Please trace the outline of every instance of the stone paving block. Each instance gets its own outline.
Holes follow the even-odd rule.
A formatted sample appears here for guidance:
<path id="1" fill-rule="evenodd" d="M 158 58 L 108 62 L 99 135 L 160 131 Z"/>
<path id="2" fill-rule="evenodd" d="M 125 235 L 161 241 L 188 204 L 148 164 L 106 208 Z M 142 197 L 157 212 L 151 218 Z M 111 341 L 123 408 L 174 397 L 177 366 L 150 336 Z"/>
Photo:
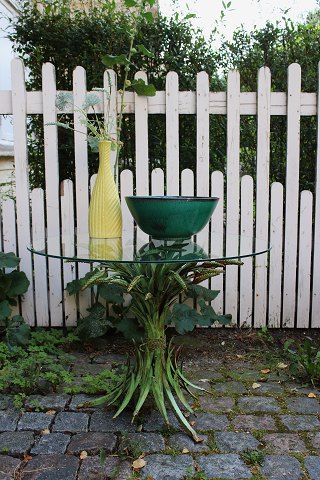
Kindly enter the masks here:
<path id="1" fill-rule="evenodd" d="M 257 389 L 249 388 L 250 393 L 255 394 L 253 395 L 258 395 L 266 393 L 280 393 L 284 391 L 283 386 L 278 383 L 270 382 L 260 383 L 258 380 L 258 382 L 261 386 Z"/>
<path id="2" fill-rule="evenodd" d="M 73 396 L 69 405 L 69 411 L 85 412 L 89 411 L 88 412 L 97 410 L 101 410 L 103 408 L 103 404 L 101 407 L 90 407 L 78 408 L 78 405 L 82 404 L 82 403 L 94 400 L 100 397 L 97 395 L 78 394 L 74 396 Z"/>
<path id="3" fill-rule="evenodd" d="M 223 374 L 220 372 L 215 370 L 214 368 L 195 370 L 191 368 L 188 372 L 186 372 L 188 378 L 196 379 L 198 380 L 202 379 L 213 380 L 223 380 L 224 378 Z"/>
<path id="4" fill-rule="evenodd" d="M 52 430 L 52 431 L 57 432 L 69 432 L 73 433 L 80 432 L 86 432 L 88 429 L 89 415 L 85 413 L 69 412 L 60 412 L 56 415 Z"/>
<path id="5" fill-rule="evenodd" d="M 50 433 L 42 436 L 38 442 L 31 450 L 31 455 L 45 455 L 60 454 L 64 454 L 70 441 L 71 436 L 63 433 Z"/>
<path id="6" fill-rule="evenodd" d="M 28 412 L 23 414 L 18 422 L 17 429 L 20 430 L 40 431 L 44 429 L 48 429 L 51 425 L 54 419 L 54 416 L 49 414 L 44 413 L 32 412 Z"/>
<path id="7" fill-rule="evenodd" d="M 232 422 L 233 427 L 236 429 L 251 431 L 249 430 L 259 430 L 276 431 L 277 429 L 273 417 L 269 415 L 237 415 Z"/>
<path id="8" fill-rule="evenodd" d="M 197 462 L 200 470 L 209 478 L 216 478 L 230 480 L 237 480 L 248 479 L 252 477 L 251 472 L 242 460 L 239 455 L 233 454 L 216 454 L 214 455 L 203 456 L 197 458 Z"/>
<path id="9" fill-rule="evenodd" d="M 282 453 L 283 452 L 288 453 L 295 452 L 293 453 L 306 452 L 307 450 L 304 441 L 300 438 L 298 434 L 288 433 L 274 433 L 265 435 L 262 439 L 267 449 L 276 452 Z"/>
<path id="10" fill-rule="evenodd" d="M 114 453 L 116 446 L 117 442 L 117 438 L 115 434 L 110 433 L 96 432 L 88 432 L 86 433 L 79 433 L 73 436 L 68 447 L 68 453 L 77 455 L 81 453 L 81 451 L 86 451 L 90 455 L 98 455 L 102 448 L 108 454 Z"/>
<path id="11" fill-rule="evenodd" d="M 64 455 L 39 455 L 31 459 L 23 469 L 23 473 L 22 480 L 76 480 L 79 461 L 76 457 Z"/>
<path id="12" fill-rule="evenodd" d="M 287 390 L 288 390 L 295 394 L 300 395 L 308 394 L 313 393 L 318 397 L 320 394 L 320 389 L 314 388 L 308 386 L 306 387 L 300 385 L 302 384 L 296 383 L 286 382 L 285 386 Z"/>
<path id="13" fill-rule="evenodd" d="M 320 432 L 316 433 L 310 433 L 308 436 L 309 439 L 312 445 L 316 450 L 320 450 Z"/>
<path id="14" fill-rule="evenodd" d="M 226 413 L 227 412 L 231 412 L 234 408 L 235 404 L 235 400 L 233 398 L 229 397 L 213 397 L 209 395 L 204 395 L 199 398 L 199 400 L 201 409 L 208 411 L 213 411 Z"/>
<path id="15" fill-rule="evenodd" d="M 270 397 L 260 396 L 254 396 L 252 397 L 240 397 L 238 401 L 238 406 L 241 411 L 246 412 L 277 412 L 280 410 L 279 406 L 277 402 L 274 398 Z"/>
<path id="16" fill-rule="evenodd" d="M 195 443 L 186 433 L 176 433 L 169 437 L 168 441 L 170 447 L 181 452 L 184 448 L 188 449 L 192 453 L 208 452 L 211 449 L 208 445 L 208 437 L 205 435 L 200 435 L 201 439 L 203 439 L 203 442 Z"/>
<path id="17" fill-rule="evenodd" d="M 236 453 L 248 450 L 253 450 L 262 444 L 258 441 L 255 437 L 249 433 L 235 432 L 215 432 L 215 438 L 217 446 L 221 452 L 226 453 Z"/>
<path id="18" fill-rule="evenodd" d="M 138 426 L 137 422 L 131 423 L 132 413 L 126 411 L 121 413 L 118 417 L 114 419 L 113 416 L 115 413 L 115 411 L 97 411 L 92 414 L 90 424 L 89 430 L 95 432 L 135 432 Z"/>
<path id="19" fill-rule="evenodd" d="M 303 473 L 299 462 L 296 458 L 286 455 L 267 455 L 264 460 L 264 464 L 261 468 L 262 474 L 269 480 L 284 480 L 282 479 L 298 480 L 302 479 Z"/>
<path id="20" fill-rule="evenodd" d="M 59 411 L 64 409 L 69 401 L 71 397 L 70 395 L 62 394 L 49 394 L 44 396 L 42 395 L 30 395 L 27 399 L 25 403 L 25 408 L 33 410 L 37 409 L 42 410 L 54 410 Z"/>
<path id="21" fill-rule="evenodd" d="M 162 435 L 158 433 L 146 433 L 143 432 L 139 433 L 130 433 L 124 436 L 121 440 L 119 448 L 119 452 L 122 452 L 127 449 L 132 452 L 139 452 L 149 454 L 160 452 L 165 449 L 165 443 L 164 439 Z"/>
<path id="22" fill-rule="evenodd" d="M 11 431 L 15 431 L 18 421 L 20 414 L 18 411 L 12 410 L 1 410 L 0 413 L 0 432 Z"/>
<path id="23" fill-rule="evenodd" d="M 306 470 L 310 476 L 310 480 L 319 480 L 320 478 L 320 457 L 318 456 L 310 456 L 306 458 L 305 458 L 304 462 Z"/>
<path id="24" fill-rule="evenodd" d="M 218 430 L 223 430 L 227 429 L 230 424 L 228 419 L 226 415 L 221 415 L 209 413 L 198 413 L 197 416 L 191 416 L 189 421 L 194 421 L 194 425 L 195 430 L 201 431 Z"/>
<path id="25" fill-rule="evenodd" d="M 291 431 L 305 431 L 320 430 L 320 423 L 316 416 L 310 415 L 281 415 L 280 418 L 283 424 Z"/>
<path id="26" fill-rule="evenodd" d="M 294 397 L 292 398 L 288 398 L 287 401 L 287 406 L 289 411 L 298 413 L 309 414 L 319 414 L 320 412 L 320 405 L 318 400 L 314 398 L 302 397 Z"/>
<path id="27" fill-rule="evenodd" d="M 250 371 L 251 370 L 245 371 L 236 371 L 236 370 L 229 373 L 230 377 L 236 380 L 243 381 L 249 381 L 249 380 L 253 382 L 258 380 L 261 376 L 261 374 L 260 372 L 256 370 Z"/>
<path id="28" fill-rule="evenodd" d="M 88 457 L 83 460 L 79 471 L 78 480 L 104 480 L 108 479 L 117 480 L 129 480 L 132 475 L 131 464 L 126 460 L 121 459 L 118 457 L 107 457 L 102 468 L 99 456 L 94 457 Z"/>
<path id="29" fill-rule="evenodd" d="M 14 396 L 10 395 L 1 394 L 0 397 L 0 410 L 3 410 L 8 409 L 13 406 L 13 397 Z"/>
<path id="30" fill-rule="evenodd" d="M 143 459 L 146 461 L 146 465 L 141 472 L 141 478 L 146 479 L 149 477 L 159 480 L 183 480 L 189 474 L 194 473 L 194 465 L 193 458 L 189 455 L 178 455 L 173 457 L 169 455 L 154 454 L 154 455 L 147 456 Z"/>
<path id="31" fill-rule="evenodd" d="M 8 456 L 0 455 L 0 476 L 1 480 L 12 480 L 17 477 L 17 475 L 21 462 L 19 459 Z"/>
<path id="32" fill-rule="evenodd" d="M 240 382 L 236 381 L 229 381 L 227 382 L 222 382 L 216 383 L 211 385 L 211 388 L 214 392 L 219 393 L 225 394 L 226 393 L 244 393 L 248 392 L 244 385 Z"/>
<path id="33" fill-rule="evenodd" d="M 165 430 L 168 428 L 163 418 L 160 413 L 156 411 L 152 411 L 152 413 L 144 418 L 143 419 L 143 430 L 147 432 L 155 432 Z M 177 430 L 181 430 L 181 427 L 178 421 L 172 412 L 173 411 L 169 411 L 168 416 L 170 424 L 170 428 Z"/>
<path id="34" fill-rule="evenodd" d="M 14 456 L 20 456 L 28 452 L 32 446 L 34 442 L 34 436 L 32 432 L 5 432 L 0 434 L 0 452 Z"/>

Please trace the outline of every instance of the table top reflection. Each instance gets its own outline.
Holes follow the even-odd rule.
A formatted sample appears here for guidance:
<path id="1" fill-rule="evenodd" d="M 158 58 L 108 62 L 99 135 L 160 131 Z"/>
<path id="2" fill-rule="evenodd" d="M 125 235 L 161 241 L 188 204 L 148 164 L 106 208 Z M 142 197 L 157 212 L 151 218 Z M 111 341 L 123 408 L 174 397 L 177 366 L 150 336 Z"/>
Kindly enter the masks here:
<path id="1" fill-rule="evenodd" d="M 136 231 L 131 234 L 126 233 L 120 238 L 106 239 L 91 238 L 87 235 L 50 237 L 34 240 L 32 245 L 28 248 L 32 253 L 49 257 L 72 261 L 84 262 L 115 263 L 180 263 L 235 259 L 255 256 L 269 251 L 270 247 L 266 240 L 239 235 L 224 235 L 218 232 L 211 232 L 211 247 L 209 251 L 208 240 L 199 234 L 196 242 L 192 239 L 156 240 Z"/>

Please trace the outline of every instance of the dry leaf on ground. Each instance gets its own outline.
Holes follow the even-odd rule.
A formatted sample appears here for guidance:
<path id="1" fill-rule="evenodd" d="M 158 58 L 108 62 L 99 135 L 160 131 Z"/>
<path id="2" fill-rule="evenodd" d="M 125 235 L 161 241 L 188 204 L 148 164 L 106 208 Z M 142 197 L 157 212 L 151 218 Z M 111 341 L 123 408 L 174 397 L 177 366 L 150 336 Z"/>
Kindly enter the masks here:
<path id="1" fill-rule="evenodd" d="M 311 393 L 308 394 L 308 398 L 317 398 L 316 395 L 316 394 L 311 392 Z"/>
<path id="2" fill-rule="evenodd" d="M 282 362 L 281 362 L 277 364 L 277 368 L 282 369 L 284 369 L 288 367 L 288 365 Z"/>
<path id="3" fill-rule="evenodd" d="M 132 467 L 136 470 L 138 470 L 142 468 L 146 465 L 146 461 L 140 458 L 138 459 L 134 461 L 133 460 Z"/>
<path id="4" fill-rule="evenodd" d="M 191 452 L 187 449 L 187 448 L 183 448 L 181 452 L 182 454 L 186 454 Z"/>
<path id="5" fill-rule="evenodd" d="M 86 458 L 87 458 L 88 454 L 86 451 L 81 451 L 79 459 L 80 458 L 82 460 Z"/>
<path id="6" fill-rule="evenodd" d="M 253 383 L 252 386 L 253 389 L 256 389 L 261 387 L 261 384 L 257 383 Z"/>
<path id="7" fill-rule="evenodd" d="M 269 368 L 265 369 L 262 369 L 260 372 L 263 374 L 267 374 L 271 372 L 271 369 L 267 369 Z"/>

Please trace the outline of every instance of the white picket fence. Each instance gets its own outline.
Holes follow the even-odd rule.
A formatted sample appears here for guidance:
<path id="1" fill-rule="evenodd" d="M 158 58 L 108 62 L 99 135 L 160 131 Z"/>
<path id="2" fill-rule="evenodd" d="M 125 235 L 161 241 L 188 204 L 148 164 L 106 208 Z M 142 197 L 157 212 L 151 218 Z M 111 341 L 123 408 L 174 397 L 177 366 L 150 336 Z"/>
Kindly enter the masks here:
<path id="1" fill-rule="evenodd" d="M 242 253 L 250 251 L 254 237 L 265 239 L 265 244 L 272 243 L 271 252 L 252 259 L 247 258 L 242 267 L 228 267 L 225 278 L 219 277 L 212 280 L 211 288 L 222 290 L 214 304 L 218 311 L 232 314 L 234 321 L 238 326 L 320 328 L 320 154 L 318 148 L 315 202 L 311 191 L 303 191 L 299 196 L 299 137 L 301 116 L 318 115 L 318 145 L 320 145 L 319 107 L 316 93 L 301 93 L 301 66 L 293 63 L 288 70 L 288 93 L 272 92 L 270 72 L 265 66 L 259 70 L 257 92 L 240 92 L 240 75 L 236 70 L 228 74 L 227 92 L 210 92 L 208 75 L 204 72 L 198 73 L 196 92 L 179 91 L 178 75 L 172 71 L 167 75 L 165 91 L 158 91 L 155 97 L 140 97 L 133 93 L 125 93 L 126 112 L 135 116 L 136 149 L 135 186 L 132 171 L 123 171 L 120 178 L 121 199 L 135 191 L 137 195 L 162 194 L 183 195 L 219 196 L 220 201 L 212 219 L 212 233 L 209 225 L 200 235 L 208 250 L 222 251 L 224 242 L 223 231 L 229 234 L 243 233 L 245 237 L 240 246 Z M 59 260 L 30 255 L 27 249 L 33 239 L 42 238 L 46 232 L 50 242 L 50 250 L 60 251 L 60 236 L 75 235 L 75 223 L 79 234 L 86 233 L 89 189 L 87 146 L 84 126 L 80 123 L 79 114 L 75 111 L 75 121 L 78 132 L 74 134 L 75 156 L 75 185 L 68 179 L 59 184 L 58 167 L 57 128 L 45 125 L 56 120 L 56 93 L 55 70 L 52 64 L 44 64 L 42 91 L 26 91 L 23 63 L 16 58 L 12 64 L 12 91 L 0 91 L 0 114 L 13 114 L 16 179 L 16 201 L 4 200 L 1 206 L 0 236 L 3 251 L 15 251 L 21 258 L 21 266 L 31 281 L 31 285 L 20 306 L 21 312 L 30 325 L 57 326 L 76 324 L 78 314 L 84 315 L 91 301 L 90 292 L 84 292 L 77 306 L 74 297 L 67 296 L 63 289 L 67 282 L 86 273 L 89 267 L 85 264 L 63 263 Z M 42 114 L 44 125 L 46 188 L 29 191 L 26 115 Z M 270 115 L 287 115 L 287 167 L 285 187 L 277 182 L 269 185 L 270 134 Z M 257 115 L 257 170 L 255 190 L 252 177 L 247 176 L 239 177 L 240 121 L 242 115 Z M 209 117 L 216 114 L 227 115 L 227 150 L 226 183 L 222 172 L 216 171 L 209 176 Z M 197 135 L 196 175 L 189 169 L 183 170 L 179 179 L 179 114 L 196 115 Z M 149 172 L 148 151 L 148 116 L 154 114 L 166 114 L 166 172 L 159 169 Z M 81 66 L 74 70 L 73 91 L 75 105 L 82 105 L 87 92 L 85 71 Z M 111 71 L 113 85 L 112 104 L 112 115 L 116 117 L 117 107 L 116 78 Z M 133 227 L 132 219 L 123 201 L 124 223 L 127 231 Z M 226 253 L 232 249 L 232 236 L 227 236 Z M 147 79 L 145 73 L 139 72 L 135 77 Z M 151 175 L 151 192 L 149 192 L 149 175 Z"/>

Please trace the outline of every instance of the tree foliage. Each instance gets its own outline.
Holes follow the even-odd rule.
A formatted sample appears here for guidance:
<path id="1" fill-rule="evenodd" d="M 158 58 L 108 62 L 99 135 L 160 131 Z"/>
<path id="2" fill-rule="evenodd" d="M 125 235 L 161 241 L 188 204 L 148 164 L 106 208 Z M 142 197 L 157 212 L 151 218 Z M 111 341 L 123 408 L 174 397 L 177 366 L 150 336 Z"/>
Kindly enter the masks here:
<path id="1" fill-rule="evenodd" d="M 153 23 L 147 23 L 143 17 L 139 23 L 137 43 L 145 45 L 154 55 L 137 57 L 134 70 L 146 70 L 150 82 L 159 90 L 165 89 L 165 77 L 170 70 L 179 73 L 179 90 L 195 90 L 197 72 L 204 70 L 209 73 L 211 91 L 220 91 L 226 88 L 225 76 L 231 67 L 240 70 L 242 91 L 257 91 L 257 70 L 265 64 L 272 71 L 272 91 L 287 91 L 287 67 L 293 62 L 298 62 L 302 69 L 302 91 L 317 92 L 317 77 L 320 26 L 307 20 L 305 24 L 294 24 L 288 19 L 282 25 L 267 23 L 263 29 L 247 32 L 241 28 L 235 31 L 231 41 L 224 41 L 218 52 L 211 42 L 205 40 L 200 31 L 191 26 L 188 19 L 182 19 L 176 15 L 169 19 L 157 14 Z M 102 2 L 88 12 L 71 8 L 68 2 L 58 0 L 46 4 L 42 12 L 30 1 L 22 4 L 19 16 L 14 21 L 14 28 L 10 38 L 14 42 L 16 51 L 24 60 L 30 72 L 28 83 L 30 89 L 41 90 L 41 67 L 44 62 L 53 62 L 57 72 L 57 89 L 69 91 L 72 87 L 72 72 L 77 65 L 81 65 L 86 69 L 88 89 L 102 85 L 104 66 L 101 61 L 103 55 L 120 55 L 126 52 L 128 42 L 125 10 L 116 10 L 113 2 Z M 313 188 L 316 156 L 316 116 L 301 118 L 301 154 L 300 181 L 301 189 Z M 271 181 L 285 182 L 286 161 L 287 121 L 286 116 L 271 116 Z M 241 116 L 241 145 L 240 154 L 241 172 L 255 176 L 256 163 L 257 123 L 256 116 Z M 226 161 L 227 129 L 225 115 L 212 115 L 210 119 L 210 169 L 225 171 Z M 33 116 L 29 124 L 30 137 L 29 144 L 31 171 L 31 182 L 33 186 L 43 185 L 44 172 L 43 157 L 43 133 L 42 118 Z M 194 115 L 180 115 L 180 167 L 195 169 L 196 149 L 196 125 Z M 163 115 L 149 115 L 149 157 L 152 168 L 165 166 L 165 120 Z M 60 179 L 74 178 L 74 156 L 72 135 L 65 131 L 59 131 Z M 134 169 L 135 161 L 135 129 L 133 116 L 127 115 L 124 120 L 122 135 L 124 146 L 121 153 L 122 167 Z M 90 175 L 97 170 L 97 154 L 89 153 Z M 116 67 L 120 86 L 124 73 L 123 66 Z M 220 31 L 216 28 L 213 38 Z"/>
<path id="2" fill-rule="evenodd" d="M 14 43 L 16 51 L 24 61 L 29 70 L 28 87 L 34 90 L 41 90 L 42 86 L 41 70 L 43 62 L 51 62 L 56 66 L 57 88 L 61 90 L 72 90 L 72 72 L 77 65 L 83 66 L 86 71 L 88 90 L 101 85 L 105 68 L 102 62 L 102 57 L 107 54 L 117 56 L 127 52 L 129 41 L 126 25 L 128 21 L 125 11 L 114 9 L 112 2 L 102 3 L 104 10 L 93 8 L 88 12 L 81 10 L 74 10 L 65 2 L 58 1 L 48 4 L 42 12 L 31 2 L 25 2 L 21 7 L 20 15 L 14 21 L 14 28 L 10 38 Z M 135 58 L 135 70 L 146 70 L 149 80 L 159 90 L 165 88 L 165 77 L 170 70 L 179 73 L 180 89 L 191 90 L 195 89 L 196 73 L 204 69 L 208 71 L 214 80 L 218 79 L 214 52 L 198 30 L 191 27 L 187 20 L 175 18 L 171 19 L 156 15 L 154 23 L 149 23 L 142 17 L 138 26 L 137 44 L 145 44 L 152 53 L 153 57 L 145 55 Z M 44 175 L 42 129 L 41 118 L 30 118 L 30 131 L 34 134 L 30 138 L 31 181 L 33 185 L 42 185 Z M 153 167 L 165 162 L 165 121 L 162 115 L 152 115 L 150 119 L 150 160 Z M 72 135 L 65 131 L 59 131 L 59 138 L 60 178 L 73 178 L 74 165 Z M 193 119 L 185 115 L 181 120 L 181 161 L 183 168 L 194 163 L 195 138 L 184 133 L 193 131 Z M 134 119 L 128 115 L 125 119 L 123 126 L 124 147 L 122 151 L 122 167 L 133 168 L 135 155 L 134 128 Z M 97 168 L 97 154 L 91 154 L 89 159 L 90 173 L 94 173 Z M 124 77 L 124 66 L 115 66 L 120 86 Z"/>
<path id="3" fill-rule="evenodd" d="M 270 68 L 272 81 L 272 91 L 287 92 L 287 67 L 294 62 L 300 63 L 302 74 L 302 92 L 317 92 L 318 86 L 319 39 L 320 27 L 313 24 L 294 24 L 288 19 L 282 27 L 278 24 L 267 23 L 263 29 L 250 32 L 240 29 L 235 32 L 231 41 L 225 41 L 220 49 L 218 62 L 225 74 L 232 68 L 240 70 L 242 91 L 257 91 L 257 70 L 264 65 Z M 315 175 L 316 147 L 316 116 L 312 117 L 301 117 L 301 129 L 300 146 L 301 150 L 300 177 L 300 184 L 302 189 L 308 189 L 313 187 Z M 287 116 L 271 116 L 271 181 L 279 181 L 285 184 L 287 128 Z M 241 137 L 241 149 L 240 153 L 242 172 L 255 176 L 255 162 L 257 138 L 256 123 L 256 117 L 247 117 L 242 120 Z"/>

